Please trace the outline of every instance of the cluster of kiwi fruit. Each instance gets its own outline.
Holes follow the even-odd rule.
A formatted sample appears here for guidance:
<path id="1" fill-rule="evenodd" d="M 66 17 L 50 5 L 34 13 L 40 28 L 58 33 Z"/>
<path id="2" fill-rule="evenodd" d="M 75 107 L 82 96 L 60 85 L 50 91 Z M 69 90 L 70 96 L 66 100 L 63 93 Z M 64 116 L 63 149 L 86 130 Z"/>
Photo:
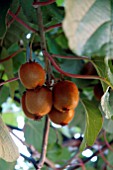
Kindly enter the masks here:
<path id="1" fill-rule="evenodd" d="M 67 125 L 73 118 L 75 113 L 74 109 L 77 107 L 79 100 L 79 92 L 77 86 L 72 82 L 67 80 L 63 80 L 58 82 L 53 85 L 52 90 L 45 85 L 44 86 L 46 79 L 46 73 L 40 64 L 31 61 L 29 62 L 24 63 L 26 64 L 22 64 L 19 70 L 19 77 L 21 82 L 26 89 L 26 92 L 23 93 L 21 101 L 22 105 L 22 108 L 26 116 L 34 120 L 37 120 L 41 118 L 45 115 L 48 114 L 48 115 L 52 122 L 64 126 L 62 125 Z"/>

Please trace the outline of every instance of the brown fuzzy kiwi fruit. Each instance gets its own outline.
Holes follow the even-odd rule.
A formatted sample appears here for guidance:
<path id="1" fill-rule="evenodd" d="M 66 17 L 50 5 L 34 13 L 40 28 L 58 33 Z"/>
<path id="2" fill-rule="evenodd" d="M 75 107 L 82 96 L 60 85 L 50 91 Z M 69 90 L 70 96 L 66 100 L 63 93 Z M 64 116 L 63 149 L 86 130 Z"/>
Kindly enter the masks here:
<path id="1" fill-rule="evenodd" d="M 39 116 L 43 116 L 50 112 L 50 111 L 52 107 L 52 91 L 46 87 L 42 86 L 44 87 L 40 87 L 39 89 L 39 87 L 33 90 L 27 90 L 26 95 L 26 104 L 27 110 L 33 114 L 35 114 Z"/>
<path id="2" fill-rule="evenodd" d="M 57 83 L 53 86 L 53 104 L 56 109 L 62 112 L 64 111 L 68 111 L 68 110 L 76 108 L 78 104 L 79 100 L 79 92 L 77 87 L 73 82 L 66 80 L 65 81 L 61 81 Z"/>
<path id="3" fill-rule="evenodd" d="M 53 107 L 51 111 L 50 111 L 48 115 L 49 115 L 49 117 L 53 123 L 55 123 L 63 126 L 68 124 L 73 118 L 75 113 L 73 109 L 68 111 L 62 112 L 59 111 Z"/>
<path id="4" fill-rule="evenodd" d="M 41 65 L 35 62 L 28 62 L 26 63 L 21 65 L 20 69 L 19 70 L 19 77 L 21 82 L 24 86 L 25 88 L 29 89 L 33 89 L 37 87 L 38 86 L 42 86 L 44 84 L 45 80 L 45 75 L 46 75 L 44 70 Z"/>
<path id="5" fill-rule="evenodd" d="M 24 113 L 26 116 L 27 117 L 34 120 L 39 120 L 41 117 L 38 116 L 29 112 L 26 107 L 25 101 L 26 95 L 26 93 L 23 93 L 21 101 L 23 112 L 24 110 Z"/>

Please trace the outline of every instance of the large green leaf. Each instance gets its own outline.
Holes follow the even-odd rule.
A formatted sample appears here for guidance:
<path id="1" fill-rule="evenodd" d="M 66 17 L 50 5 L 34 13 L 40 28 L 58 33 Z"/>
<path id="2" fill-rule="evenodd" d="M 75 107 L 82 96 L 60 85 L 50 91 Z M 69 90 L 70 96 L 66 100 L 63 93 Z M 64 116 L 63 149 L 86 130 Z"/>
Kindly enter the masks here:
<path id="1" fill-rule="evenodd" d="M 52 5 L 45 6 L 40 9 L 42 9 L 43 21 L 44 25 L 48 25 L 47 26 L 52 24 L 54 20 L 54 24 L 58 22 L 61 22 L 63 19 L 64 14 L 63 10 L 59 9 L 56 4 L 50 4 Z M 36 10 L 32 5 L 33 1 L 34 2 L 33 0 L 29 0 L 23 1 L 24 0 L 19 0 L 20 2 L 20 4 L 22 7 L 23 12 L 26 17 L 30 23 L 35 24 L 38 26 L 37 23 L 38 23 Z"/>
<path id="2" fill-rule="evenodd" d="M 22 38 L 25 42 L 26 40 L 26 34 L 29 32 L 31 32 L 21 24 L 19 23 L 15 20 L 14 21 L 10 26 L 9 26 L 5 35 L 3 43 L 6 48 L 9 48 L 12 44 L 17 42 L 21 40 Z M 13 0 L 13 2 L 10 9 L 15 15 L 15 13 L 17 10 L 19 6 L 19 0 Z M 19 18 L 27 24 L 29 25 L 29 23 L 27 21 L 26 17 L 23 13 L 22 9 L 21 9 L 17 17 Z M 8 17 L 8 21 L 9 21 L 13 18 L 9 15 L 6 17 Z"/>
<path id="3" fill-rule="evenodd" d="M 9 60 L 4 62 L 3 65 L 5 70 L 6 76 L 7 74 L 8 79 L 14 78 L 13 72 L 13 68 L 12 59 Z M 16 82 L 15 80 L 14 82 L 9 83 L 10 93 L 11 97 L 13 98 L 14 97 L 14 93 L 18 86 L 17 80 Z M 8 51 L 4 48 L 2 49 L 1 58 L 3 59 L 7 57 L 8 57 Z"/>
<path id="4" fill-rule="evenodd" d="M 54 144 L 52 147 L 48 148 L 47 155 L 47 156 L 51 161 L 56 162 L 57 160 L 57 163 L 61 164 L 59 165 L 64 165 L 64 160 L 68 160 L 70 158 L 71 154 L 68 149 L 69 148 L 63 148 L 59 145 L 58 144 Z M 65 162 L 66 164 L 66 161 Z"/>
<path id="5" fill-rule="evenodd" d="M 0 24 L 0 38 L 2 38 L 3 37 L 5 32 L 6 32 L 6 15 L 12 1 L 13 0 L 6 1 L 8 0 L 3 1 L 5 0 L 1 0 L 0 3 L 0 22 L 3 24 Z"/>
<path id="6" fill-rule="evenodd" d="M 113 152 L 111 151 L 109 151 L 107 155 L 107 159 L 112 166 L 113 164 Z M 109 166 L 107 166 L 107 170 L 112 170 L 113 168 Z"/>
<path id="7" fill-rule="evenodd" d="M 4 102 L 5 102 L 9 95 L 9 88 L 4 85 L 4 86 L 1 87 L 0 92 L 0 105 Z"/>
<path id="8" fill-rule="evenodd" d="M 110 33 L 112 19 L 113 3 L 111 0 L 75 0 L 67 0 L 65 4 L 65 14 L 66 12 L 65 18 L 63 24 L 63 28 L 67 37 L 69 41 L 69 45 L 72 50 L 79 55 L 85 55 L 90 56 L 93 54 L 95 54 L 105 55 L 110 42 L 111 32 Z M 101 52 L 102 48 L 103 50 L 103 54 Z"/>
<path id="9" fill-rule="evenodd" d="M 113 79 L 113 77 L 111 76 L 113 76 L 110 69 L 109 65 L 106 65 L 105 58 L 106 57 L 101 57 L 95 56 L 91 58 L 93 59 L 92 60 L 95 67 L 99 76 L 103 78 L 105 78 L 108 83 L 108 84 L 107 84 L 103 81 L 101 81 L 103 88 L 103 89 L 105 92 L 107 88 L 109 83 L 109 87 L 110 85 L 113 89 L 113 84 L 111 79 Z"/>
<path id="10" fill-rule="evenodd" d="M 0 169 L 3 170 L 14 170 L 16 162 L 14 162 L 10 163 L 5 161 L 1 159 L 0 160 Z"/>
<path id="11" fill-rule="evenodd" d="M 42 142 L 43 134 L 44 122 L 44 118 L 39 121 L 35 121 L 29 120 L 27 118 L 25 125 L 24 131 L 25 133 L 24 132 L 26 142 L 33 145 L 38 151 L 41 151 Z M 50 145 L 56 142 L 57 138 L 57 137 L 54 130 L 52 129 L 54 128 L 50 128 L 49 139 L 48 144 Z"/>
<path id="12" fill-rule="evenodd" d="M 22 9 L 29 22 L 37 24 L 37 20 L 36 9 L 32 6 L 33 0 L 29 0 L 23 1 L 24 0 L 19 0 L 20 2 L 21 7 L 22 5 Z"/>
<path id="13" fill-rule="evenodd" d="M 86 113 L 86 126 L 84 136 L 84 138 L 82 142 L 81 149 L 82 150 L 87 146 L 92 146 L 94 143 L 102 127 L 103 122 L 102 115 L 100 111 L 96 105 L 92 102 L 88 100 L 83 100 L 83 105 L 85 109 Z"/>
<path id="14" fill-rule="evenodd" d="M 69 127 L 79 127 L 80 128 L 82 133 L 84 132 L 85 124 L 85 110 L 81 102 L 80 101 L 76 109 L 75 110 L 75 115 L 73 119 L 69 124 Z"/>

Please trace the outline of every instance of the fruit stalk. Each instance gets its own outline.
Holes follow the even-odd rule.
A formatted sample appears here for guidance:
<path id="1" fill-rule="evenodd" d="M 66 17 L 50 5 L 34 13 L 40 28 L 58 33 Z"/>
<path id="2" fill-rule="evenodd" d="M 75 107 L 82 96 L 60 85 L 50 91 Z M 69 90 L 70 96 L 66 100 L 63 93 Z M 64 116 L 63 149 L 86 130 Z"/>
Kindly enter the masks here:
<path id="1" fill-rule="evenodd" d="M 43 20 L 41 8 L 39 5 L 37 8 L 37 14 L 38 26 L 40 38 L 40 42 L 41 48 L 42 51 L 47 49 L 46 45 L 45 32 L 44 25 L 43 24 Z M 45 70 L 49 76 L 50 69 L 51 71 L 50 66 L 50 62 L 46 56 L 44 57 L 45 63 Z M 40 1 L 37 0 L 36 2 L 38 3 Z"/>

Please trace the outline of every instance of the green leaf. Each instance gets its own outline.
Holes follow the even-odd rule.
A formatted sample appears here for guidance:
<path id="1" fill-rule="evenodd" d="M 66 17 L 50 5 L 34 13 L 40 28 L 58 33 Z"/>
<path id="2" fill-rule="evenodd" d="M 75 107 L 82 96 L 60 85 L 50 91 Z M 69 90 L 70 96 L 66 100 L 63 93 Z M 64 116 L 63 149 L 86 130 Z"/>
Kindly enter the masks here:
<path id="1" fill-rule="evenodd" d="M 12 2 L 12 0 L 7 1 L 5 0 L 6 1 L 2 0 L 0 2 L 0 21 L 2 24 L 0 26 L 0 37 L 1 39 L 4 35 L 6 31 L 6 16 L 7 12 L 10 7 L 10 5 Z"/>
<path id="2" fill-rule="evenodd" d="M 3 170 L 14 170 L 15 168 L 16 162 L 12 162 L 12 163 L 4 161 L 5 160 L 0 159 L 0 169 Z"/>
<path id="3" fill-rule="evenodd" d="M 81 74 L 81 71 L 84 65 L 84 62 L 81 60 L 82 61 L 78 60 L 65 60 L 63 59 L 61 64 L 60 65 L 62 69 L 66 72 L 68 72 L 74 74 Z M 84 79 L 86 80 L 82 79 L 76 79 L 72 78 L 72 80 L 75 84 L 76 82 L 76 84 L 79 88 L 83 88 L 91 85 L 91 83 L 95 80 L 88 80 Z"/>
<path id="4" fill-rule="evenodd" d="M 42 142 L 43 134 L 44 122 L 44 118 L 43 118 L 39 121 L 35 121 L 29 120 L 27 119 L 25 124 L 24 133 L 26 142 L 33 145 L 38 151 L 41 151 Z M 55 143 L 57 139 L 57 137 L 54 130 L 52 129 L 54 128 L 50 128 L 49 138 L 48 143 L 49 145 Z"/>
<path id="5" fill-rule="evenodd" d="M 57 5 L 59 6 L 63 5 L 64 1 L 65 0 L 56 0 Z"/>
<path id="6" fill-rule="evenodd" d="M 51 161 L 56 162 L 56 160 L 58 164 L 59 163 L 63 165 L 64 165 L 64 160 L 68 160 L 70 158 L 71 154 L 68 149 L 69 148 L 63 148 L 59 145 L 58 144 L 54 144 L 52 147 L 47 150 L 47 159 L 48 157 Z M 66 164 L 66 161 L 65 162 Z"/>
<path id="7" fill-rule="evenodd" d="M 3 102 L 7 101 L 6 100 L 9 95 L 9 88 L 4 85 L 4 86 L 1 87 L 0 92 L 0 106 Z"/>
<path id="8" fill-rule="evenodd" d="M 76 109 L 75 110 L 75 114 L 73 120 L 69 123 L 69 127 L 79 127 L 81 129 L 82 133 L 84 132 L 85 124 L 85 110 L 81 102 L 82 101 L 80 101 Z"/>
<path id="9" fill-rule="evenodd" d="M 9 60 L 4 62 L 3 64 L 5 71 L 5 72 L 7 75 L 8 79 L 14 78 L 13 72 L 13 68 L 12 59 Z M 10 94 L 12 98 L 14 97 L 14 93 L 18 86 L 18 85 L 17 81 L 16 81 L 9 83 L 10 93 Z M 2 57 L 1 58 L 3 59 L 7 57 L 8 57 L 8 53 L 6 49 L 4 48 L 3 47 L 1 55 Z"/>
<path id="10" fill-rule="evenodd" d="M 49 32 L 46 36 L 47 40 L 48 48 L 50 52 L 51 53 L 56 54 L 65 55 L 65 52 L 64 52 L 59 44 L 58 45 L 55 39 L 54 39 L 50 33 Z"/>
<path id="11" fill-rule="evenodd" d="M 111 151 L 109 151 L 107 155 L 107 159 L 110 164 L 113 165 L 113 152 Z M 107 166 L 107 170 L 112 170 L 113 168 L 109 166 Z"/>
<path id="12" fill-rule="evenodd" d="M 105 57 L 103 57 L 93 56 L 92 59 L 94 65 L 96 69 L 99 76 L 105 78 L 109 83 L 110 86 L 110 83 L 112 88 L 112 85 L 109 80 L 108 75 L 108 70 L 107 72 L 108 68 L 105 63 Z M 108 86 L 107 84 L 102 81 L 101 81 L 103 88 L 103 89 L 105 92 Z"/>
<path id="13" fill-rule="evenodd" d="M 37 24 L 37 18 L 36 13 L 36 9 L 32 6 L 33 0 L 29 0 L 23 1 L 24 0 L 19 0 L 20 2 L 21 7 L 22 5 L 22 9 L 24 14 L 27 18 L 29 22 Z"/>
<path id="14" fill-rule="evenodd" d="M 11 27 L 8 27 L 6 34 L 5 34 L 3 43 L 6 48 L 8 48 L 14 43 L 18 43 L 21 39 L 24 40 L 24 44 L 27 40 L 26 39 L 26 34 L 30 32 L 30 31 L 21 24 L 19 23 L 15 20 L 14 21 L 10 26 Z M 17 13 L 16 12 L 19 6 L 19 1 L 17 0 L 13 0 L 13 2 L 10 9 L 13 13 Z M 18 19 L 19 18 L 27 24 L 29 25 L 29 23 L 28 23 L 25 15 L 24 15 L 22 10 L 21 9 L 18 15 Z M 9 22 L 12 18 L 12 16 L 11 18 L 9 14 L 8 16 Z"/>
<path id="15" fill-rule="evenodd" d="M 89 0 L 80 0 L 82 1 L 76 0 L 67 0 L 65 4 L 65 12 L 66 14 L 63 23 L 63 28 L 67 37 L 69 41 L 69 45 L 72 50 L 79 55 L 85 55 L 90 56 L 94 54 L 96 54 L 105 55 L 108 47 L 109 45 L 111 34 L 110 30 L 112 21 L 112 12 L 113 8 L 112 1 L 108 0 Z"/>
<path id="16" fill-rule="evenodd" d="M 102 127 L 103 122 L 101 113 L 99 109 L 97 107 L 93 102 L 87 100 L 83 100 L 83 105 L 85 109 L 86 113 L 86 126 L 84 136 L 84 138 L 82 142 L 81 149 L 81 150 L 85 149 L 83 148 L 87 146 L 92 146 L 94 143 Z"/>
<path id="17" fill-rule="evenodd" d="M 113 120 L 110 119 L 110 120 L 104 118 L 103 129 L 104 127 L 105 131 L 109 132 L 109 133 L 113 134 Z"/>

